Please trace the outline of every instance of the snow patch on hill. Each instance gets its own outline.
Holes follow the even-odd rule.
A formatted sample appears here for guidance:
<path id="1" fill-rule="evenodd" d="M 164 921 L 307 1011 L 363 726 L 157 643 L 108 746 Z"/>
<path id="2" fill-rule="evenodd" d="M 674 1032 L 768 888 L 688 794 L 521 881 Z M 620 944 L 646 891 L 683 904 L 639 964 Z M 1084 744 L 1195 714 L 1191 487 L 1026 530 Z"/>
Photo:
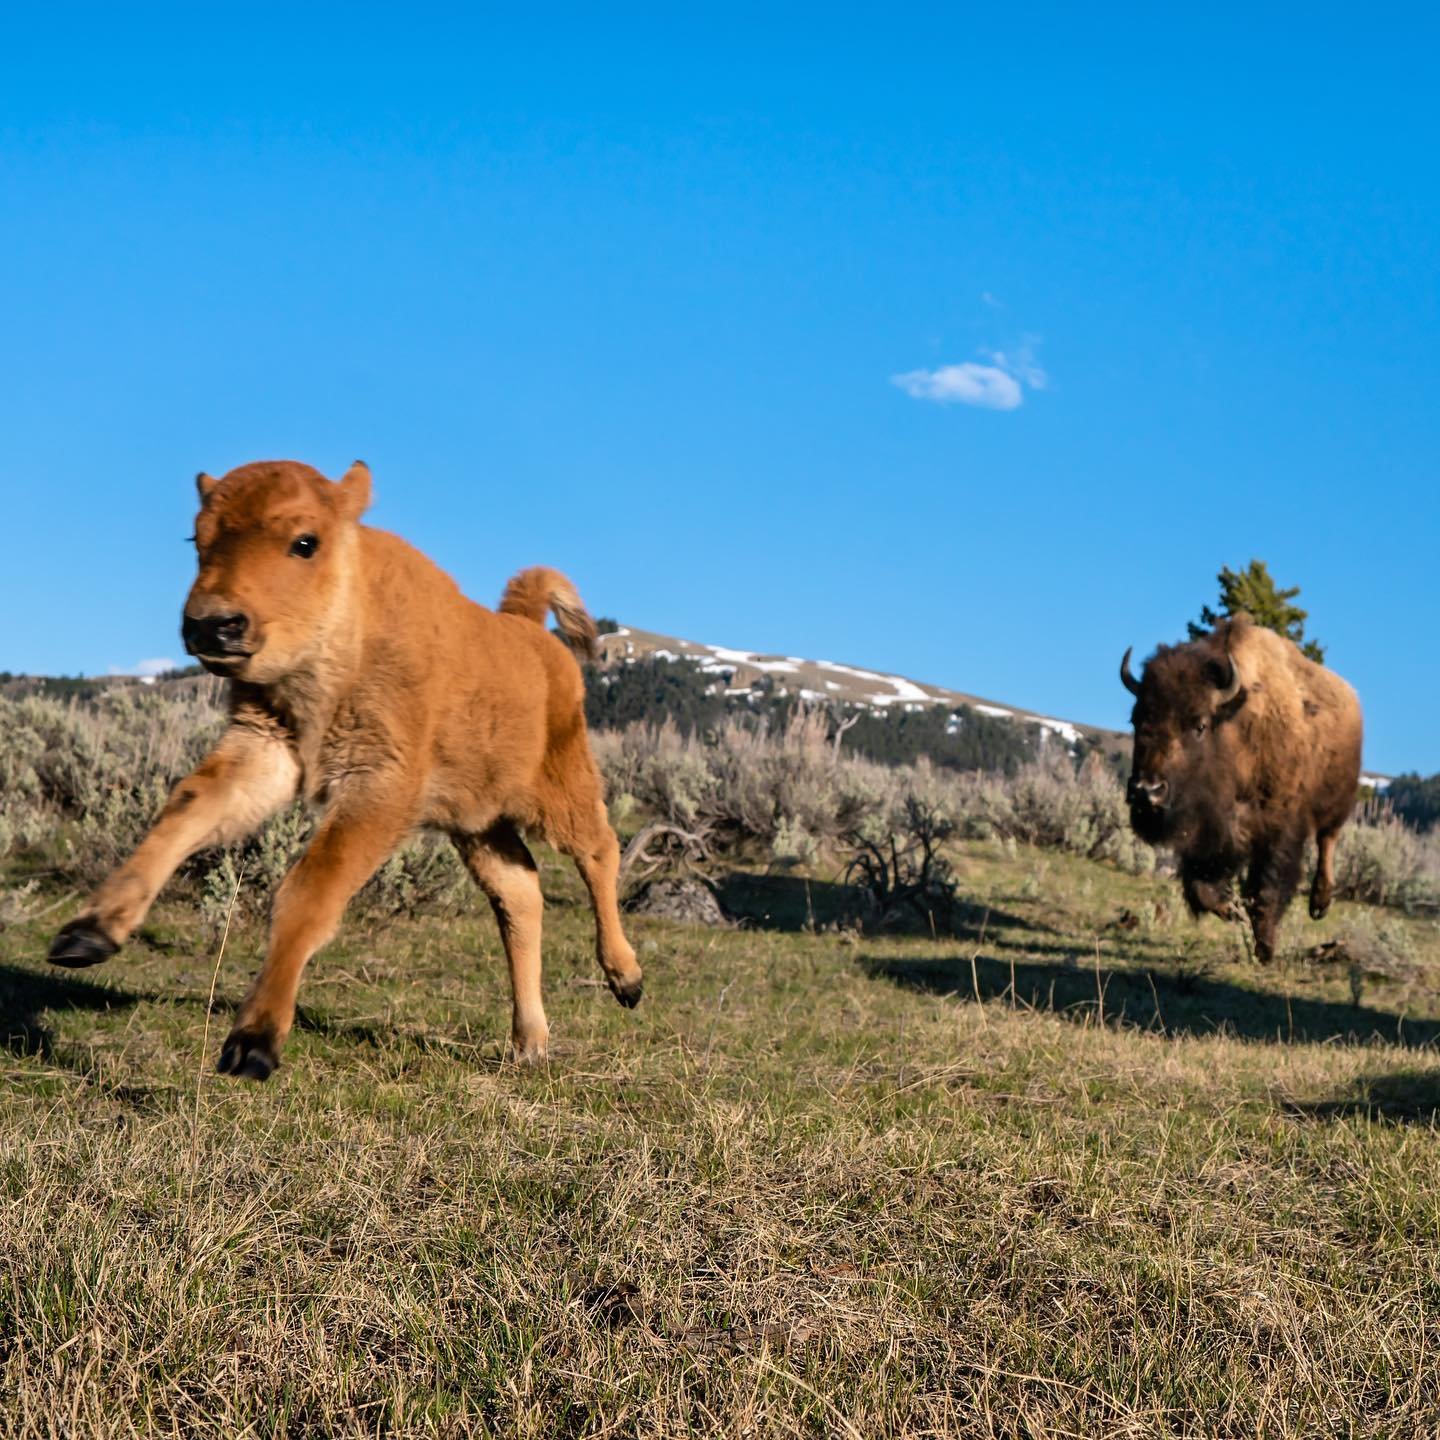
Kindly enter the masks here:
<path id="1" fill-rule="evenodd" d="M 1072 746 L 1087 736 L 1099 739 L 1109 748 L 1128 741 L 1120 734 L 983 700 L 965 693 L 831 660 L 810 660 L 684 640 L 622 626 L 613 633 L 601 637 L 602 664 L 628 664 L 647 659 L 691 662 L 704 674 L 714 676 L 728 697 L 758 697 L 763 690 L 797 695 L 808 702 L 863 706 L 879 712 L 893 710 L 914 711 L 938 705 L 952 707 L 967 706 L 984 715 L 1034 727 Z"/>

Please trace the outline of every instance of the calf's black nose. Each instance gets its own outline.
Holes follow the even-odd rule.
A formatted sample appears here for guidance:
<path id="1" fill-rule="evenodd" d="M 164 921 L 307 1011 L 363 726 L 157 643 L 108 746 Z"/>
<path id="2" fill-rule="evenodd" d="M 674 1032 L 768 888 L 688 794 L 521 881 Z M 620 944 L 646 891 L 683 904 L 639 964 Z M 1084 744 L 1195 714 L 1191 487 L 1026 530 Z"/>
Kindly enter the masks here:
<path id="1" fill-rule="evenodd" d="M 187 651 L 192 654 L 223 654 L 241 647 L 248 628 L 248 617 L 241 612 L 206 615 L 195 617 L 185 615 L 182 622 L 182 637 Z"/>

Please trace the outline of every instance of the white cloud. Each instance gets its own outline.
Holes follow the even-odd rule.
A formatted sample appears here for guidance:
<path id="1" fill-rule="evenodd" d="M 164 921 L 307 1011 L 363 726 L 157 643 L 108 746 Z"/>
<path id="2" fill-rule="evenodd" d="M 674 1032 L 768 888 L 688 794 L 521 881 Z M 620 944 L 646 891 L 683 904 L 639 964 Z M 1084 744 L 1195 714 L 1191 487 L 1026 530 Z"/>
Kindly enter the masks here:
<path id="1" fill-rule="evenodd" d="M 1002 367 L 971 362 L 942 366 L 934 370 L 917 370 L 891 376 L 892 382 L 913 398 L 944 403 L 957 403 L 997 410 L 1014 410 L 1022 404 L 1023 394 L 1020 382 Z"/>
<path id="2" fill-rule="evenodd" d="M 108 674 L 115 676 L 130 676 L 145 679 L 153 679 L 157 676 L 178 667 L 174 660 L 167 658 L 142 659 L 130 667 L 110 667 Z"/>
<path id="3" fill-rule="evenodd" d="M 1025 336 L 1016 351 L 980 350 L 987 363 L 971 361 L 895 374 L 890 381 L 913 398 L 945 404 L 957 403 L 983 408 L 1007 411 L 1019 408 L 1023 402 L 1025 389 L 1042 390 L 1048 387 L 1049 377 L 1035 359 L 1036 336 Z"/>

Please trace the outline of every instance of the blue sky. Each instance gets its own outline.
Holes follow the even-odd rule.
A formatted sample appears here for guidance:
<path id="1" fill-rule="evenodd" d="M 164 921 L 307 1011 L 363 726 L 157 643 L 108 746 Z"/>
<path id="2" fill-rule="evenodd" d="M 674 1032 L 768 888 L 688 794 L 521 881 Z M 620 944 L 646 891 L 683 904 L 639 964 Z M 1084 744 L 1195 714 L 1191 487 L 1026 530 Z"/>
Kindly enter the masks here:
<path id="1" fill-rule="evenodd" d="M 1129 701 L 1114 675 L 1121 650 L 1176 637 L 1215 591 L 1214 573 L 1260 555 L 1312 610 L 1311 629 L 1366 702 L 1371 767 L 1440 770 L 1434 559 L 1439 538 L 1440 174 L 1433 62 L 1440 23 L 1419 8 L 1075 7 L 580 9 L 247 6 L 11 8 L 0 48 L 0 495 L 0 668 L 74 674 L 177 655 L 196 470 L 285 455 L 337 474 L 360 455 L 376 473 L 374 522 L 410 537 L 487 603 L 521 564 L 563 566 L 596 612 L 694 639 L 880 667 L 1093 723 L 1124 725 Z"/>

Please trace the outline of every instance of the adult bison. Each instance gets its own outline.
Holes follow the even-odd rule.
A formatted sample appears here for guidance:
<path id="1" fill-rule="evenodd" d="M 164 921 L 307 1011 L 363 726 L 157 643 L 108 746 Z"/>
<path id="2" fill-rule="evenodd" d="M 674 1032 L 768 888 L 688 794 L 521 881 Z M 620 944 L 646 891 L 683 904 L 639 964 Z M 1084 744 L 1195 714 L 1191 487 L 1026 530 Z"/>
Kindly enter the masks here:
<path id="1" fill-rule="evenodd" d="M 622 932 L 616 898 L 618 856 L 583 718 L 583 679 L 571 650 L 543 626 L 549 610 L 571 647 L 591 650 L 596 630 L 569 581 L 551 569 L 527 569 L 508 583 L 497 614 L 467 600 L 448 576 L 401 539 L 359 523 L 371 496 L 371 473 L 358 461 L 338 483 L 296 462 L 260 462 L 197 481 L 201 505 L 194 532 L 200 570 L 185 605 L 182 632 L 186 649 L 210 671 L 229 679 L 230 723 L 213 752 L 177 786 L 147 838 L 56 937 L 48 957 L 59 965 L 84 966 L 109 958 L 141 921 L 162 885 L 189 854 L 243 836 L 299 794 L 321 812 L 312 841 L 276 893 L 266 960 L 223 1046 L 219 1070 L 264 1080 L 278 1064 L 304 965 L 333 933 L 350 898 L 410 831 L 426 826 L 448 833 L 495 911 L 511 972 L 514 1054 L 529 1061 L 545 1054 L 549 1030 L 541 998 L 541 886 L 521 829 L 541 835 L 573 858 L 588 888 L 596 919 L 598 960 L 615 997 L 630 1007 L 641 998 L 641 970 Z"/>
<path id="2" fill-rule="evenodd" d="M 1318 920 L 1328 911 L 1333 891 L 1333 860 L 1337 836 L 1358 798 L 1363 720 L 1355 691 L 1334 673 L 1306 658 L 1292 642 L 1238 614 L 1205 636 L 1183 645 L 1159 647 L 1137 681 L 1130 668 L 1131 649 L 1121 659 L 1120 678 L 1135 697 L 1133 762 L 1128 794 L 1132 827 L 1141 839 L 1177 852 L 1184 895 L 1191 911 L 1238 919 L 1231 883 L 1245 869 L 1241 895 L 1252 926 L 1257 957 L 1265 963 L 1273 957 L 1278 926 L 1300 881 L 1306 844 L 1312 836 L 1318 843 L 1318 860 L 1310 896 L 1310 915 Z"/>

